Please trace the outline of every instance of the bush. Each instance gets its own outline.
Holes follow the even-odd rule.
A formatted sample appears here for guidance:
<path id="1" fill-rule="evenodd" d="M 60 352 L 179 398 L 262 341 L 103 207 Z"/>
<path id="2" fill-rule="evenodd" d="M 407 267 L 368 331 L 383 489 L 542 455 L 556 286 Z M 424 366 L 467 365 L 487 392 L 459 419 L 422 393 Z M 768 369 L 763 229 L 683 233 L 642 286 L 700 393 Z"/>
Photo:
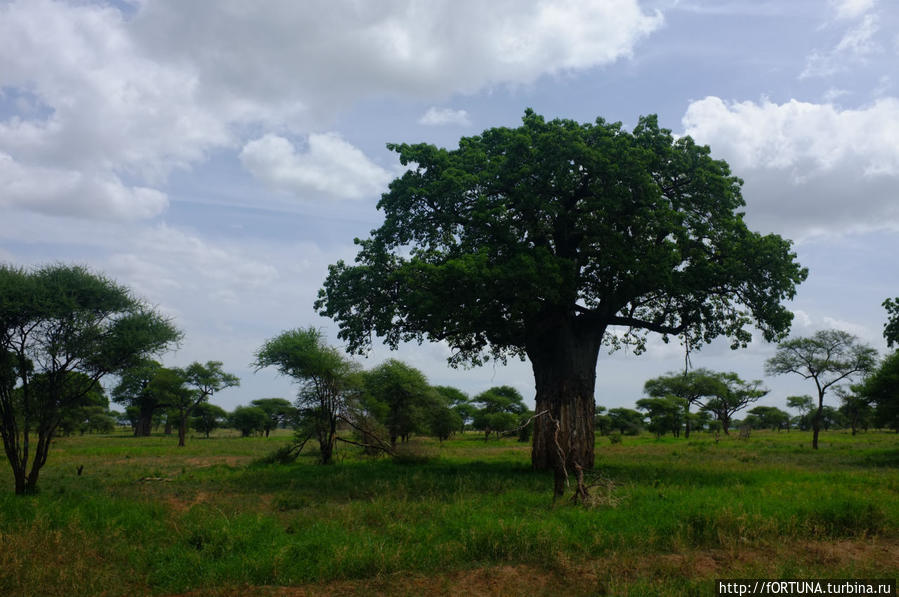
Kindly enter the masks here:
<path id="1" fill-rule="evenodd" d="M 229 421 L 231 426 L 241 432 L 242 437 L 247 437 L 257 432 L 262 432 L 269 420 L 268 416 L 264 410 L 258 407 L 238 406 L 229 417 Z"/>

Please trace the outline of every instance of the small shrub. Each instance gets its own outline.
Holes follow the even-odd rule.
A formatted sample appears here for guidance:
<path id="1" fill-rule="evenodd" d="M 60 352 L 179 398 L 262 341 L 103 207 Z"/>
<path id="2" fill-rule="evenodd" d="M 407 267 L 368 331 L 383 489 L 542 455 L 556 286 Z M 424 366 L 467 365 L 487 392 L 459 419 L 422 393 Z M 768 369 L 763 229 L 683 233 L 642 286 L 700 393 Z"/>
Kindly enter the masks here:
<path id="1" fill-rule="evenodd" d="M 620 432 L 616 432 L 609 435 L 608 434 L 608 438 L 611 444 L 615 445 L 616 444 L 621 444 L 622 442 L 622 435 Z"/>

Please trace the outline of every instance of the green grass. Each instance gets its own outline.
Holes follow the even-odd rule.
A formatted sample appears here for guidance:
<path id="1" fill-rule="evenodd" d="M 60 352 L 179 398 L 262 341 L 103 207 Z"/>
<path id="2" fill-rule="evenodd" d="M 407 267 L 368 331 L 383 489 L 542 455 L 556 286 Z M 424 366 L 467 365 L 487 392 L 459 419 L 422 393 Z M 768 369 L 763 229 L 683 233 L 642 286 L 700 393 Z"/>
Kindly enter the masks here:
<path id="1" fill-rule="evenodd" d="M 194 438 L 179 450 L 173 437 L 87 436 L 58 439 L 43 472 L 38 496 L 15 497 L 8 473 L 0 486 L 0 595 L 116 595 L 185 593 L 233 595 L 270 590 L 263 587 L 301 585 L 313 593 L 456 594 L 475 583 L 483 594 L 553 594 L 563 586 L 567 594 L 710 594 L 712 578 L 757 576 L 852 577 L 895 577 L 899 564 L 899 435 L 824 433 L 820 451 L 811 451 L 808 433 L 756 433 L 747 441 L 696 434 L 690 439 L 626 437 L 620 445 L 598 437 L 597 470 L 613 484 L 610 496 L 590 509 L 551 499 L 552 476 L 529 470 L 529 446 L 509 440 L 487 442 L 473 434 L 441 444 L 423 439 L 415 444 L 433 458 L 414 464 L 363 458 L 345 450 L 333 467 L 316 466 L 312 450 L 291 465 L 261 464 L 260 460 L 290 439 L 286 432 L 270 438 L 240 438 L 225 434 L 209 439 Z M 476 581 L 483 570 L 507 582 L 485 588 Z"/>

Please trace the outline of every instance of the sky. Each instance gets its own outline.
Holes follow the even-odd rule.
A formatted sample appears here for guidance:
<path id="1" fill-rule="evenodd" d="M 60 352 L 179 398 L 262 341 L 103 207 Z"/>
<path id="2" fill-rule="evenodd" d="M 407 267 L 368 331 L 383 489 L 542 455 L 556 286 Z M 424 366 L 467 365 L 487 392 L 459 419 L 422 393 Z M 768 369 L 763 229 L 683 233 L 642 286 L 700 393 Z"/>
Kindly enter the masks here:
<path id="1" fill-rule="evenodd" d="M 247 2 L 243 0 L 0 1 L 0 262 L 28 267 L 57 262 L 84 264 L 115 279 L 170 317 L 186 335 L 179 348 L 161 359 L 171 367 L 217 359 L 242 382 L 212 399 L 227 410 L 261 397 L 294 397 L 292 380 L 250 365 L 261 343 L 285 330 L 315 325 L 338 347 L 336 322 L 318 316 L 312 306 L 330 263 L 355 256 L 354 237 L 364 238 L 383 221 L 375 205 L 389 182 L 403 171 L 388 142 L 426 142 L 452 149 L 459 139 L 495 126 L 516 126 L 528 106 L 549 118 L 619 121 L 630 130 L 642 114 L 658 114 L 662 126 L 706 144 L 744 180 L 745 218 L 751 230 L 788 237 L 810 275 L 788 306 L 795 313 L 792 336 L 833 328 L 847 330 L 885 354 L 883 299 L 899 295 L 899 5 L 891 0 L 489 0 L 331 0 Z M 367 368 L 396 357 L 422 370 L 434 385 L 454 385 L 472 396 L 494 385 L 512 384 L 533 405 L 534 385 L 529 363 L 517 361 L 471 369 L 450 369 L 445 344 L 404 345 L 395 353 L 379 346 L 358 361 Z M 596 402 L 607 407 L 633 407 L 647 379 L 684 368 L 683 347 L 653 340 L 645 354 L 601 353 L 597 368 Z M 771 391 L 760 403 L 784 408 L 786 395 L 813 394 L 814 385 L 797 377 L 764 377 L 764 363 L 777 348 L 760 339 L 735 352 L 722 340 L 691 354 L 692 366 L 737 372 L 746 379 L 761 379 Z"/>

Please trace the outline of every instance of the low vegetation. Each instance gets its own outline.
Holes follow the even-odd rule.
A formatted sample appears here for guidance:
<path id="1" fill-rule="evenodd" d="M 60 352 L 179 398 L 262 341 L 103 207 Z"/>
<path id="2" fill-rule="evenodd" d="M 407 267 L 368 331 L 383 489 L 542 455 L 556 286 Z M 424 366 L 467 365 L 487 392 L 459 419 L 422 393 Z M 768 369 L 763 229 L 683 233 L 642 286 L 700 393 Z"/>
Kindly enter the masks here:
<path id="1" fill-rule="evenodd" d="M 317 450 L 305 450 L 295 462 L 281 465 L 269 456 L 292 441 L 290 431 L 274 430 L 270 437 L 243 437 L 232 429 L 214 429 L 208 441 L 199 434 L 181 448 L 166 436 L 135 437 L 131 432 L 58 438 L 42 477 L 41 492 L 26 498 L 14 496 L 8 474 L 0 488 L 0 595 L 169 595 L 460 594 L 614 594 L 619 595 L 710 594 L 714 577 L 893 577 L 899 566 L 899 437 L 895 433 L 834 431 L 821 436 L 819 451 L 811 450 L 810 432 L 754 431 L 749 441 L 695 430 L 689 439 L 652 435 L 598 437 L 591 503 L 577 506 L 552 498 L 553 472 L 532 472 L 529 445 L 511 437 L 483 441 L 483 433 L 466 433 L 442 442 L 413 436 L 396 458 L 364 457 L 360 448 L 343 444 L 334 452 L 334 466 L 319 466 Z"/>

